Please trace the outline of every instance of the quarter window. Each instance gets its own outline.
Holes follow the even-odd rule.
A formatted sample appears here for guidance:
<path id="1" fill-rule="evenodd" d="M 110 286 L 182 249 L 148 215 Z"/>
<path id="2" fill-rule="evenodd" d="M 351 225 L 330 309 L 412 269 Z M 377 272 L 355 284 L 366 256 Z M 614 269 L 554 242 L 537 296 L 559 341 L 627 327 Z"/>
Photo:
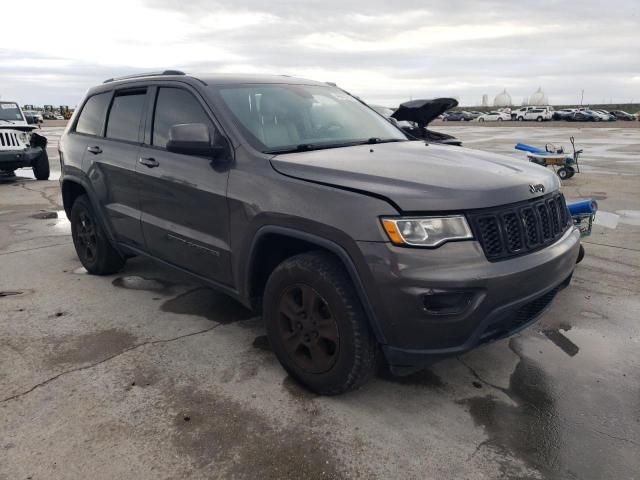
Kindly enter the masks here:
<path id="1" fill-rule="evenodd" d="M 211 127 L 211 123 L 203 108 L 193 95 L 183 89 L 166 87 L 168 88 L 159 88 L 155 109 L 153 127 L 152 144 L 161 147 L 165 147 L 167 143 L 168 139 L 169 130 L 173 125 L 191 123 L 201 123 Z"/>
<path id="2" fill-rule="evenodd" d="M 140 124 L 143 112 L 146 91 L 135 90 L 135 91 L 117 93 L 113 100 L 107 123 L 106 137 L 112 139 L 137 142 Z"/>
<path id="3" fill-rule="evenodd" d="M 80 114 L 75 130 L 76 132 L 91 135 L 100 135 L 101 133 L 110 96 L 109 92 L 106 93 L 98 94 L 91 97 L 87 100 Z"/>

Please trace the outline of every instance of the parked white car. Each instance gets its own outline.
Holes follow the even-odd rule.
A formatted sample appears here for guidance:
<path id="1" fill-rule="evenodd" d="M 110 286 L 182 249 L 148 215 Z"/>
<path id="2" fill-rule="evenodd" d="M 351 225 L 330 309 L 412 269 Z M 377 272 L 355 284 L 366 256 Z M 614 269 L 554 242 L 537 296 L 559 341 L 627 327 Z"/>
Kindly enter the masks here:
<path id="1" fill-rule="evenodd" d="M 525 120 L 530 121 L 537 121 L 539 122 L 551 120 L 554 114 L 549 110 L 545 108 L 535 108 L 523 113 L 525 114 L 517 117 L 519 121 Z"/>
<path id="2" fill-rule="evenodd" d="M 46 151 L 47 141 L 46 137 L 39 135 L 33 131 L 38 127 L 28 123 L 24 114 L 17 102 L 9 101 L 0 101 L 0 173 L 12 175 L 17 168 L 32 167 L 36 179 L 45 180 L 49 179 L 50 168 Z"/>
<path id="3" fill-rule="evenodd" d="M 511 120 L 511 115 L 506 112 L 495 111 L 491 111 L 493 112 L 484 113 L 477 117 L 477 121 L 481 122 L 490 121 L 506 121 Z"/>

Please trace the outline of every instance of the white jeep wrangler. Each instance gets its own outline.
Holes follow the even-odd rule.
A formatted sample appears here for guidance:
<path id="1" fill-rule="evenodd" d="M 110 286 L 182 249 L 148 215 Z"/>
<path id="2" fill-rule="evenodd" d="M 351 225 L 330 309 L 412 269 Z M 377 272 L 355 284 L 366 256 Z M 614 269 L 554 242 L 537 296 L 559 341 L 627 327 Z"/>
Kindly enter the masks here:
<path id="1" fill-rule="evenodd" d="M 38 126 L 28 124 L 20 107 L 16 102 L 0 101 L 0 173 L 11 174 L 18 168 L 32 167 L 36 179 L 45 180 L 49 179 L 50 169 L 46 150 L 47 140 L 44 136 L 39 135 L 33 131 Z"/>

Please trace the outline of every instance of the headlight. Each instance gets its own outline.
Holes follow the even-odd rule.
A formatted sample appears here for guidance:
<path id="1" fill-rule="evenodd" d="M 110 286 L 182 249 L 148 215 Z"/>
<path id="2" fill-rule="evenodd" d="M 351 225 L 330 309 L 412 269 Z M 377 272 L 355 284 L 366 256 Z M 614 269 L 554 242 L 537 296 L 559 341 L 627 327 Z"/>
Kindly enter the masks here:
<path id="1" fill-rule="evenodd" d="M 29 144 L 30 142 L 31 137 L 31 133 L 26 132 L 22 132 L 19 137 L 22 143 Z"/>
<path id="2" fill-rule="evenodd" d="M 391 241 L 396 245 L 434 247 L 438 246 L 448 241 L 455 240 L 471 239 L 473 236 L 464 216 L 457 216 L 435 217 L 414 217 L 382 218 L 382 223 L 385 230 Z"/>

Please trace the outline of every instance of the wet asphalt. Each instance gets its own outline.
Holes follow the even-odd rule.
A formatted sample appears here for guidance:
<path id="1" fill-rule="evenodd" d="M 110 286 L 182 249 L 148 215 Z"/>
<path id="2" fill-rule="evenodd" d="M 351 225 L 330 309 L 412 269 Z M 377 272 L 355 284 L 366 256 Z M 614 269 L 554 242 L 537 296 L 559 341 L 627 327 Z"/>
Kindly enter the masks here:
<path id="1" fill-rule="evenodd" d="M 0 479 L 156 478 L 469 478 L 631 479 L 640 477 L 640 213 L 640 129 L 448 126 L 439 129 L 457 135 L 467 146 L 524 158 L 512 145 L 519 141 L 541 146 L 549 141 L 569 148 L 568 136 L 574 135 L 579 148 L 584 148 L 583 171 L 562 185 L 567 198 L 597 197 L 601 210 L 619 216 L 615 229 L 597 225 L 585 242 L 586 256 L 575 272 L 571 286 L 560 293 L 542 320 L 518 335 L 438 363 L 409 377 L 395 378 L 384 371 L 358 392 L 331 398 L 312 395 L 285 374 L 271 353 L 260 319 L 230 299 L 190 279 L 142 258 L 131 259 L 121 273 L 106 277 L 88 276 L 75 256 L 59 195 L 56 143 L 62 127 L 43 128 L 50 141 L 52 182 L 36 182 L 28 170 L 19 171 L 17 178 L 0 178 Z"/>

